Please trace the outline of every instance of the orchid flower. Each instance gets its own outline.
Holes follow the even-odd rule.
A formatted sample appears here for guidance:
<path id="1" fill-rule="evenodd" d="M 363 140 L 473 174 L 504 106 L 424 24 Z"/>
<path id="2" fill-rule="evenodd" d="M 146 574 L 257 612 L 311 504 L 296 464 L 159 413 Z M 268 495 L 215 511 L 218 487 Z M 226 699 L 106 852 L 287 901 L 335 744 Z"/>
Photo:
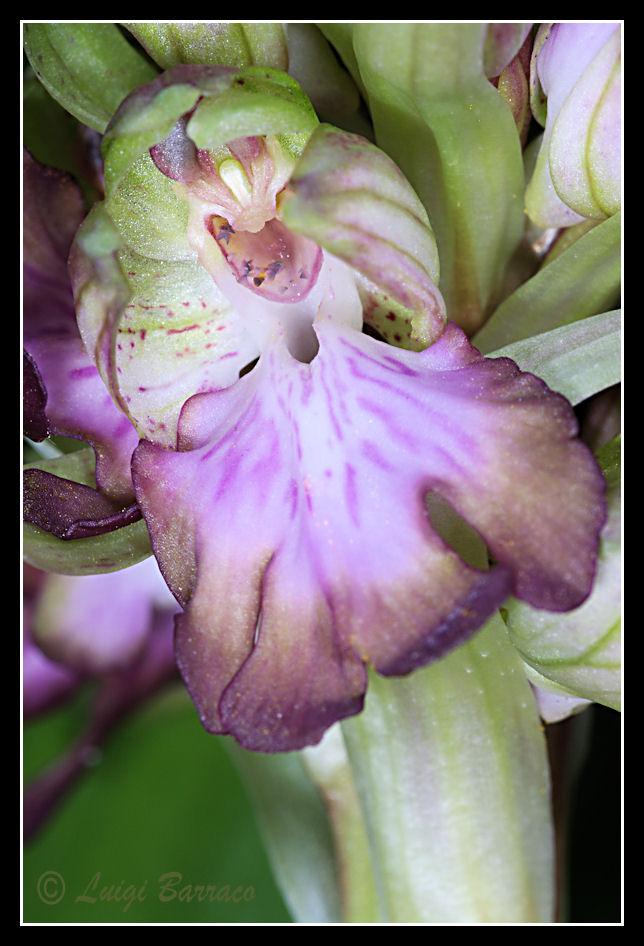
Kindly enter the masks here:
<path id="1" fill-rule="evenodd" d="M 484 360 L 457 326 L 446 323 L 433 236 L 423 207 L 389 158 L 363 138 L 320 124 L 295 82 L 271 70 L 177 66 L 126 98 L 104 137 L 106 197 L 81 226 L 72 250 L 71 269 L 80 332 L 113 398 L 142 438 L 131 463 L 134 486 L 163 575 L 184 611 L 177 621 L 177 661 L 205 726 L 212 732 L 231 733 L 246 748 L 280 752 L 315 743 L 332 723 L 362 709 L 368 663 L 385 675 L 402 675 L 441 656 L 475 632 L 510 593 L 539 607 L 561 612 L 580 605 L 591 589 L 598 535 L 604 520 L 603 480 L 590 452 L 575 438 L 576 422 L 566 402 L 507 360 Z M 427 507 L 428 493 L 451 506 L 486 538 L 495 563 L 488 571 L 471 568 L 440 538 Z M 567 493 L 564 516 L 551 500 Z M 363 321 L 379 338 L 362 332 Z"/>
<path id="2" fill-rule="evenodd" d="M 25 422 L 32 446 L 63 436 L 89 447 L 29 463 L 24 477 L 26 561 L 54 575 L 47 619 L 34 625 L 35 642 L 55 661 L 51 695 L 63 694 L 87 674 L 144 666 L 149 639 L 142 559 L 153 553 L 174 611 L 174 661 L 206 731 L 222 736 L 248 777 L 293 917 L 379 921 L 535 921 L 553 917 L 553 855 L 547 760 L 540 721 L 557 720 L 595 701 L 618 707 L 614 673 L 551 667 L 560 654 L 573 666 L 612 622 L 605 660 L 616 660 L 619 597 L 618 465 L 614 446 L 598 459 L 580 437 L 574 405 L 616 382 L 618 214 L 602 203 L 604 222 L 573 243 L 564 239 L 540 269 L 532 248 L 527 275 L 515 262 L 538 219 L 526 226 L 524 172 L 532 153 L 527 74 L 534 24 L 256 24 L 252 23 L 30 24 L 26 47 L 37 78 L 56 101 L 100 138 L 100 172 L 83 195 L 69 177 L 25 155 Z M 122 632 L 88 639 L 59 589 L 71 580 L 93 597 L 92 578 L 124 583 Z M 284 798 L 311 796 L 326 804 L 343 904 L 323 902 L 328 862 L 309 863 L 318 838 L 306 804 L 284 822 Z M 552 107 L 561 64 L 538 72 Z M 43 787 L 50 798 L 67 763 Z"/>

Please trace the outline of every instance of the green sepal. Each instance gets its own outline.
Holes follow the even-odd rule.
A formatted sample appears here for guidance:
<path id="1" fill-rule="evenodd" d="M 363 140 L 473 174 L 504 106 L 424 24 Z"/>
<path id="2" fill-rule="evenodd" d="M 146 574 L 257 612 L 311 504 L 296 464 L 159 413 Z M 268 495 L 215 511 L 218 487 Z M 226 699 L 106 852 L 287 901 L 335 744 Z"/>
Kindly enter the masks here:
<path id="1" fill-rule="evenodd" d="M 512 642 L 526 664 L 571 695 L 583 698 L 617 709 L 621 707 L 621 438 L 617 437 L 598 452 L 597 458 L 604 473 L 607 489 L 608 519 L 602 531 L 595 582 L 589 598 L 578 608 L 562 615 L 539 611 L 511 598 L 503 611 Z"/>
<path id="2" fill-rule="evenodd" d="M 123 24 L 141 44 L 155 61 L 164 69 L 183 63 L 209 65 L 214 64 L 239 68 L 256 65 L 284 70 L 288 68 L 288 50 L 282 24 L 266 22 L 256 23 L 233 23 L 225 22 L 153 22 L 147 23 L 127 22 Z"/>
<path id="3" fill-rule="evenodd" d="M 473 639 L 434 664 L 405 677 L 385 679 L 371 673 L 364 712 L 341 724 L 366 824 L 379 899 L 385 923 L 477 924 L 484 923 L 544 923 L 553 922 L 553 844 L 546 751 L 536 706 L 517 655 L 508 641 L 498 614 Z"/>
<path id="4" fill-rule="evenodd" d="M 149 557 L 152 553 L 149 535 L 143 519 L 135 523 L 102 535 L 81 539 L 63 540 L 27 522 L 23 522 L 23 558 L 29 564 L 44 571 L 67 575 L 89 575 L 117 571 L 135 564 Z M 24 469 L 40 469 L 66 479 L 96 488 L 95 473 L 95 456 L 93 448 L 86 448 L 49 460 L 43 460 L 26 465 Z"/>
<path id="5" fill-rule="evenodd" d="M 237 138 L 250 136 L 275 135 L 285 150 L 294 157 L 299 156 L 310 134 L 318 124 L 318 119 L 308 98 L 297 83 L 285 73 L 266 68 L 250 67 L 238 73 L 221 94 L 206 96 L 199 104 L 187 126 L 187 132 L 198 148 L 213 150 Z"/>
<path id="6" fill-rule="evenodd" d="M 132 90 L 154 78 L 157 72 L 142 51 L 138 51 L 126 40 L 115 23 L 86 22 L 82 23 L 28 23 L 24 25 L 24 46 L 26 54 L 37 76 L 54 99 L 74 117 L 89 127 L 101 133 L 105 131 L 112 116 L 122 101 Z"/>
<path id="7" fill-rule="evenodd" d="M 189 259 L 193 254 L 187 239 L 188 209 L 186 202 L 175 193 L 173 182 L 158 170 L 147 149 L 133 163 L 126 174 L 121 177 L 117 186 L 113 188 L 104 205 L 112 221 L 127 245 L 136 247 L 139 253 L 152 259 L 163 260 Z"/>
<path id="8" fill-rule="evenodd" d="M 79 329 L 85 348 L 93 359 L 103 380 L 116 403 L 126 412 L 126 406 L 119 396 L 114 359 L 114 331 L 125 305 L 129 302 L 130 292 L 120 267 L 117 252 L 123 245 L 123 240 L 106 211 L 103 204 L 97 204 L 90 212 L 77 232 L 70 256 L 70 268 Z"/>
<path id="9" fill-rule="evenodd" d="M 90 149 L 86 136 L 87 130 L 53 98 L 35 76 L 32 70 L 28 69 L 23 80 L 23 108 L 22 112 L 23 142 L 26 149 L 42 164 L 71 174 L 81 188 L 86 206 L 91 207 L 101 196 L 99 182 L 89 154 Z"/>
<path id="10" fill-rule="evenodd" d="M 524 224 L 523 205 L 524 180 L 519 135 L 509 106 L 489 82 L 482 67 L 487 24 L 411 23 L 358 23 L 353 28 L 353 49 L 367 93 L 378 144 L 396 161 L 424 203 L 436 235 L 441 265 L 441 288 L 449 319 L 458 322 L 470 335 L 482 324 L 499 293 L 505 269 L 521 238 Z"/>

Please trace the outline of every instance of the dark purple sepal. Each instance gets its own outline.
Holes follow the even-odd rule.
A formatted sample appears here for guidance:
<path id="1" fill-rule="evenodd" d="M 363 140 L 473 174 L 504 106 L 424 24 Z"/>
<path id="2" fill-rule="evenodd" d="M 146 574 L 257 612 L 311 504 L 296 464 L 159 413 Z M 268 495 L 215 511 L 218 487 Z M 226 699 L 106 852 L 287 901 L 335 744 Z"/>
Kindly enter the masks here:
<path id="1" fill-rule="evenodd" d="M 37 366 L 33 359 L 28 352 L 23 351 L 23 429 L 26 436 L 34 442 L 39 442 L 45 439 L 50 433 L 49 425 L 46 413 L 47 392 Z"/>
<path id="2" fill-rule="evenodd" d="M 136 503 L 121 507 L 104 494 L 89 486 L 59 477 L 44 470 L 28 469 L 23 473 L 23 516 L 24 520 L 60 538 L 68 540 L 100 535 L 131 524 L 141 519 L 141 513 Z"/>

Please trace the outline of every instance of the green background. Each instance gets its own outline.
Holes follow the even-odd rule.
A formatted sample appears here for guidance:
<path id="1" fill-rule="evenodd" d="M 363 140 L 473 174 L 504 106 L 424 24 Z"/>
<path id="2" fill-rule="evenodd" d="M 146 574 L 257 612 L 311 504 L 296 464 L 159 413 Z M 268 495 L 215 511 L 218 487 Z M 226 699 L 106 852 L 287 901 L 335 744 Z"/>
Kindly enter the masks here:
<path id="1" fill-rule="evenodd" d="M 23 855 L 23 923 L 288 923 L 292 922 L 274 882 L 247 794 L 224 745 L 224 737 L 214 737 L 203 730 L 185 690 L 178 685 L 168 689 L 118 728 L 102 748 L 97 763 L 86 771 L 38 834 L 25 844 Z M 25 783 L 63 750 L 79 731 L 87 708 L 88 693 L 81 694 L 72 703 L 25 726 L 23 746 Z M 228 884 L 231 892 L 241 886 L 249 902 L 186 901 L 160 899 L 158 877 L 171 871 L 183 875 L 179 887 L 215 885 L 217 890 Z M 50 905 L 38 892 L 38 880 L 49 870 L 63 878 L 66 892 L 60 902 Z M 124 891 L 130 885 L 142 892 L 142 901 L 134 900 L 126 910 L 127 901 L 100 900 L 100 888 L 113 886 Z M 97 889 L 88 892 L 97 902 L 77 902 L 98 872 Z"/>

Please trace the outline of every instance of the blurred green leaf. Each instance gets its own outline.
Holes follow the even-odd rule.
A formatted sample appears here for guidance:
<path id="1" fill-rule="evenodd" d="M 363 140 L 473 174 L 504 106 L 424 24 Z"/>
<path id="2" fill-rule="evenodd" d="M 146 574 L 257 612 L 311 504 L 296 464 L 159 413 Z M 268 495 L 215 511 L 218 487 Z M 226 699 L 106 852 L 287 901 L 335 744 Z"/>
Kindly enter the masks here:
<path id="1" fill-rule="evenodd" d="M 613 217 L 594 227 L 569 246 L 564 252 L 541 269 L 503 302 L 473 339 L 473 344 L 485 354 L 515 342 L 612 309 L 619 303 L 621 276 L 621 214 L 617 213 Z"/>
<path id="2" fill-rule="evenodd" d="M 574 405 L 621 381 L 621 309 L 597 315 L 514 343 L 491 353 L 491 357 L 508 357 L 514 360 L 522 370 L 531 372 L 539 376 L 554 390 L 562 394 Z"/>
<path id="3" fill-rule="evenodd" d="M 290 923 L 289 916 L 273 880 L 246 791 L 219 738 L 207 734 L 199 724 L 194 708 L 183 688 L 176 687 L 154 701 L 115 732 L 43 830 L 24 849 L 23 920 L 28 923 L 223 923 Z M 25 768 L 34 772 L 33 758 L 44 759 L 64 749 L 69 731 L 78 717 L 78 708 L 72 706 L 27 725 L 24 736 Z M 47 884 L 40 878 L 54 870 L 65 883 L 63 898 L 57 903 L 47 901 Z M 225 899 L 227 885 L 231 894 L 239 887 L 245 896 L 239 903 L 217 899 L 218 890 Z M 129 886 L 143 894 L 129 905 L 122 895 Z M 208 885 L 215 885 L 214 900 L 207 893 Z M 60 717 L 70 717 L 70 725 L 61 724 Z M 95 902 L 78 901 L 84 894 Z M 160 885 L 162 875 L 173 875 Z M 199 898 L 197 887 L 206 890 Z"/>
<path id="4" fill-rule="evenodd" d="M 80 187 L 88 208 L 102 196 L 99 167 L 99 135 L 80 123 L 57 102 L 28 67 L 23 80 L 23 144 L 32 155 L 43 164 L 71 174 Z"/>

